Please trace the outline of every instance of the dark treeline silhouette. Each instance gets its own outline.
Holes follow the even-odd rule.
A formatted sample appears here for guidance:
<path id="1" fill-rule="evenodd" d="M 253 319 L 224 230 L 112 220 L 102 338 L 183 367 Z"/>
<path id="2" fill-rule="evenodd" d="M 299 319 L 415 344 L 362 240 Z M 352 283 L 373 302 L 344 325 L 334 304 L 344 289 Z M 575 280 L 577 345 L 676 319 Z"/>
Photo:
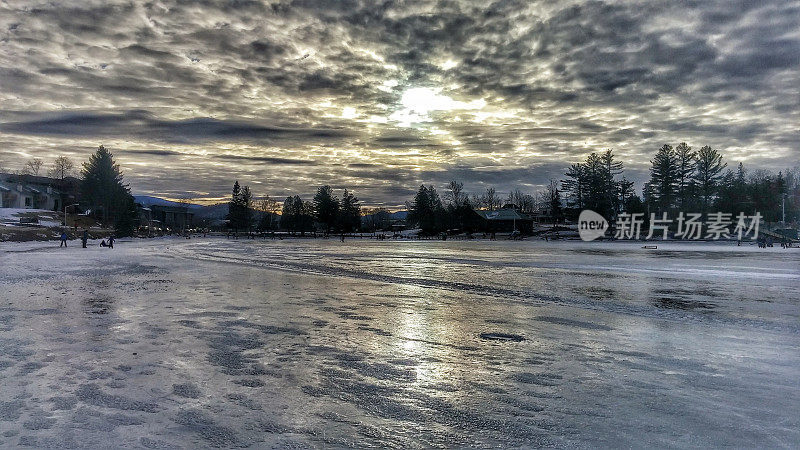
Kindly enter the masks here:
<path id="1" fill-rule="evenodd" d="M 408 213 L 406 219 L 407 225 L 419 227 L 423 234 L 432 234 L 453 230 L 469 232 L 477 231 L 481 224 L 479 218 L 474 212 L 475 207 L 472 203 L 478 203 L 482 201 L 476 198 L 471 201 L 468 196 L 463 190 L 463 183 L 452 181 L 448 184 L 444 204 L 434 186 L 421 185 L 412 202 L 407 203 Z M 488 203 L 496 208 L 500 202 L 494 199 L 494 189 L 488 195 Z"/>
<path id="2" fill-rule="evenodd" d="M 784 212 L 788 223 L 795 221 L 800 210 L 800 167 L 775 174 L 759 168 L 748 172 L 740 162 L 735 171 L 730 169 L 720 153 L 706 145 L 696 151 L 684 142 L 674 146 L 667 144 L 658 149 L 651 160 L 650 177 L 644 184 L 641 195 L 636 192 L 633 182 L 624 175 L 625 166 L 611 150 L 592 153 L 582 162 L 571 164 L 560 181 L 551 180 L 545 188 L 532 194 L 515 188 L 502 197 L 493 187 L 486 188 L 481 194 L 468 195 L 462 182 L 451 181 L 440 194 L 434 185 L 421 185 L 412 200 L 406 202 L 406 228 L 419 228 L 422 234 L 432 235 L 444 232 L 456 233 L 481 231 L 486 228 L 485 211 L 513 210 L 535 221 L 554 224 L 576 219 L 583 209 L 592 209 L 612 221 L 621 213 L 641 213 L 646 222 L 651 214 L 676 216 L 678 212 L 707 214 L 713 212 L 754 215 L 758 211 L 767 223 L 781 222 Z M 277 203 L 267 197 L 266 206 L 254 207 L 263 214 L 256 227 L 262 231 L 279 227 L 292 233 L 304 233 L 319 230 L 323 233 L 384 230 L 392 226 L 391 213 L 383 208 L 371 209 L 362 224 L 359 200 L 346 188 L 339 199 L 328 185 L 319 188 L 311 201 L 304 201 L 298 196 L 288 196 L 284 202 L 279 219 Z M 253 216 L 243 213 L 254 209 L 252 197 L 247 186 L 240 189 L 237 181 L 230 204 L 229 223 L 233 229 L 250 230 L 253 226 Z"/>
<path id="3" fill-rule="evenodd" d="M 729 168 L 720 152 L 706 145 L 694 152 L 685 142 L 673 147 L 667 144 L 661 147 L 651 161 L 650 178 L 643 188 L 643 199 L 648 212 L 675 213 L 679 211 L 707 213 L 718 212 L 736 215 L 740 213 L 751 215 L 759 212 L 767 224 L 783 221 L 784 211 L 787 221 L 792 221 L 800 210 L 800 167 L 776 173 L 762 169 L 747 170 L 742 162 L 737 165 L 735 171 Z"/>
<path id="4" fill-rule="evenodd" d="M 613 218 L 622 211 L 635 212 L 644 212 L 641 200 L 636 194 L 633 187 L 634 183 L 621 175 L 624 168 L 623 163 L 616 160 L 611 149 L 601 153 L 592 153 L 587 157 L 585 162 L 572 164 L 565 173 L 566 178 L 560 182 L 567 199 L 566 211 L 568 218 L 575 219 L 582 209 L 591 209 L 608 218 Z"/>
<path id="5" fill-rule="evenodd" d="M 326 185 L 319 188 L 312 201 L 305 201 L 298 196 L 289 196 L 285 199 L 278 217 L 278 203 L 267 196 L 259 202 L 255 202 L 248 186 L 241 187 L 236 180 L 233 189 L 231 199 L 228 205 L 228 226 L 233 231 L 252 231 L 254 227 L 259 231 L 273 230 L 278 227 L 294 234 L 304 235 L 308 232 L 316 231 L 316 224 L 320 225 L 325 235 L 334 232 L 350 233 L 361 229 L 361 208 L 359 200 L 351 191 L 344 189 L 341 199 L 334 195 L 332 187 Z M 256 223 L 254 211 L 258 212 L 261 216 Z"/>
<path id="6" fill-rule="evenodd" d="M 590 154 L 584 162 L 571 165 L 565 174 L 566 178 L 561 183 L 567 198 L 567 216 L 574 219 L 582 209 L 592 209 L 608 218 L 614 219 L 620 212 L 635 213 L 645 213 L 645 219 L 652 213 L 660 214 L 667 213 L 671 218 L 679 212 L 707 214 L 711 212 L 729 213 L 735 216 L 741 212 L 750 215 L 759 212 L 768 224 L 783 220 L 784 208 L 788 222 L 797 217 L 800 206 L 800 172 L 797 168 L 776 174 L 759 168 L 748 174 L 742 162 L 738 164 L 736 171 L 729 169 L 721 154 L 709 146 L 704 146 L 697 152 L 684 142 L 674 146 L 667 144 L 658 149 L 651 161 L 650 178 L 644 184 L 642 196 L 636 194 L 632 182 L 622 175 L 624 165 L 616 159 L 611 150 Z"/>

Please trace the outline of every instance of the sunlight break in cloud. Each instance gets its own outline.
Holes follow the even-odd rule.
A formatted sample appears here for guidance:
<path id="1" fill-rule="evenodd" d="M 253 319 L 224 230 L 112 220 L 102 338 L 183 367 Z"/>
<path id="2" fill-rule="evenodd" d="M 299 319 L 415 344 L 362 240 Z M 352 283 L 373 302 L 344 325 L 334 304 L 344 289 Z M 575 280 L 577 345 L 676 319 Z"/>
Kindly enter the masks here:
<path id="1" fill-rule="evenodd" d="M 400 102 L 403 108 L 390 115 L 390 119 L 397 122 L 401 126 L 409 127 L 413 124 L 434 121 L 430 113 L 441 112 L 447 112 L 459 110 L 481 110 L 486 104 L 485 100 L 481 99 L 465 102 L 454 100 L 448 96 L 441 94 L 442 88 L 424 88 L 412 88 L 405 91 L 402 95 Z"/>

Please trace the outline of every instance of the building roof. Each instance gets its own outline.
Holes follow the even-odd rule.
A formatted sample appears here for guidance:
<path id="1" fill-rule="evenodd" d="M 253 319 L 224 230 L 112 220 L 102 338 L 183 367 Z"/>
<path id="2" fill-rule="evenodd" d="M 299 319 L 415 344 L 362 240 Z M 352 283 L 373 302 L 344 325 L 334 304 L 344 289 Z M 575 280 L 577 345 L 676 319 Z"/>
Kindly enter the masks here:
<path id="1" fill-rule="evenodd" d="M 4 173 L 0 173 L 0 180 L 4 181 L 7 185 L 22 185 L 24 190 L 28 193 L 42 194 L 43 192 L 33 186 L 46 186 L 51 188 L 54 194 L 62 194 L 56 187 L 62 180 L 47 177 L 22 174 Z M 73 177 L 67 177 L 64 181 L 72 182 Z M 4 186 L 5 190 L 14 190 Z"/>
<path id="2" fill-rule="evenodd" d="M 502 221 L 509 220 L 530 220 L 530 217 L 526 214 L 521 213 L 514 209 L 500 209 L 492 211 L 486 210 L 477 210 L 476 212 L 482 217 L 487 220 L 498 220 Z"/>

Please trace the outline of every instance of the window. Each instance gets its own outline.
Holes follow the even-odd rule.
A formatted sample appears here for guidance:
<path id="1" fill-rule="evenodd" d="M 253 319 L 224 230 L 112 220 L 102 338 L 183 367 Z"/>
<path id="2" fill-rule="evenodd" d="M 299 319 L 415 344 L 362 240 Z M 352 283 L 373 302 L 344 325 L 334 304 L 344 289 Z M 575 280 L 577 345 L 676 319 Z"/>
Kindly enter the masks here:
<path id="1" fill-rule="evenodd" d="M 32 206 L 32 199 L 29 197 L 25 197 L 25 206 L 28 207 Z"/>

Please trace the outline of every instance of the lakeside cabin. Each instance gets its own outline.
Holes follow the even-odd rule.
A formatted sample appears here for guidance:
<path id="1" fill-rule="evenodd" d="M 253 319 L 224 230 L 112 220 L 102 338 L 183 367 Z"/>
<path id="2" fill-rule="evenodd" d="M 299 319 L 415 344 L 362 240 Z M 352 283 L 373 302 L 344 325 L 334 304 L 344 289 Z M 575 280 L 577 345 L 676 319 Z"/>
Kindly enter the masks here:
<path id="1" fill-rule="evenodd" d="M 73 177 L 69 177 L 63 180 L 54 178 L 40 176 L 5 173 L 0 173 L 0 208 L 33 209 L 38 209 L 54 211 L 61 211 L 66 204 L 75 203 L 77 196 L 75 192 L 79 181 Z"/>
<path id="2" fill-rule="evenodd" d="M 532 234 L 534 219 L 530 214 L 522 212 L 514 205 L 507 204 L 502 208 L 495 210 L 475 210 L 474 212 L 479 216 L 481 223 L 481 231 L 488 232 L 512 232 L 516 230 L 523 234 Z"/>

